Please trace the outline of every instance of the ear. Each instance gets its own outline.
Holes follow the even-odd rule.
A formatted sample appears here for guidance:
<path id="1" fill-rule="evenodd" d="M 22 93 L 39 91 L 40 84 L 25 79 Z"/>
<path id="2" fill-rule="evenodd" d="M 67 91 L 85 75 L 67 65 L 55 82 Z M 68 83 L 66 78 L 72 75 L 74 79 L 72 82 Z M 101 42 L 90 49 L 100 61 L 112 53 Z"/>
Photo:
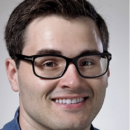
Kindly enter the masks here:
<path id="1" fill-rule="evenodd" d="M 107 75 L 109 78 L 110 74 L 110 69 L 108 68 Z"/>
<path id="2" fill-rule="evenodd" d="M 106 74 L 107 79 L 106 77 L 107 81 L 107 84 L 106 89 L 108 86 L 108 78 L 110 75 L 110 69 L 108 67 L 108 70 Z"/>
<path id="3" fill-rule="evenodd" d="M 17 70 L 16 65 L 13 59 L 7 58 L 9 59 L 6 59 L 5 63 L 7 75 L 11 85 L 13 91 L 18 92 L 19 90 L 18 83 Z"/>

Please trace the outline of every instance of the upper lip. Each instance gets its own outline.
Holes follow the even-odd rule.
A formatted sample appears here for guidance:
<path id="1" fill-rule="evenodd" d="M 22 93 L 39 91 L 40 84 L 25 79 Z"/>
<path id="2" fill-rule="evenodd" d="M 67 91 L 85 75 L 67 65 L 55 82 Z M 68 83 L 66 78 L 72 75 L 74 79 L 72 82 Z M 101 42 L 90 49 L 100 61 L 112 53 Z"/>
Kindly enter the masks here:
<path id="1" fill-rule="evenodd" d="M 63 96 L 59 96 L 51 97 L 52 101 L 54 99 L 70 99 L 81 98 L 90 97 L 86 95 L 61 95 Z"/>

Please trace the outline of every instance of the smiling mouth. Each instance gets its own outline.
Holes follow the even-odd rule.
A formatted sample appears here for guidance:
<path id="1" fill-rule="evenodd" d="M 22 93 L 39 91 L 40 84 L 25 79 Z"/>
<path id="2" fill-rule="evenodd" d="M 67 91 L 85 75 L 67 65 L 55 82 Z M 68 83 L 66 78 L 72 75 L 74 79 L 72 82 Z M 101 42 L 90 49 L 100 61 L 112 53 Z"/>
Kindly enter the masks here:
<path id="1" fill-rule="evenodd" d="M 87 99 L 89 98 L 87 97 L 83 97 L 85 98 L 75 98 L 71 99 L 67 98 L 68 99 L 53 99 L 54 102 L 61 104 L 69 105 L 70 104 L 78 104 L 86 100 Z"/>

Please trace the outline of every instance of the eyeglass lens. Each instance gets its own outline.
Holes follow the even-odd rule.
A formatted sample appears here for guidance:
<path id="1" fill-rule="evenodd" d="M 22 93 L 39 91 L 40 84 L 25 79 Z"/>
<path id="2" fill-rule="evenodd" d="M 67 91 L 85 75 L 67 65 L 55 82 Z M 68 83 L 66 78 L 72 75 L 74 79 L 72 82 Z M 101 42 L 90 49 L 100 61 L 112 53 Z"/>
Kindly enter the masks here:
<path id="1" fill-rule="evenodd" d="M 107 61 L 108 63 L 107 57 L 103 57 L 94 55 L 92 56 L 85 56 L 80 58 L 77 63 L 78 63 L 78 68 L 81 74 L 82 75 L 88 77 L 92 77 L 97 76 L 102 74 L 106 71 L 107 67 Z"/>
<path id="2" fill-rule="evenodd" d="M 66 60 L 64 58 L 52 56 L 47 56 L 45 57 L 38 57 L 36 58 L 34 63 L 35 71 L 36 74 L 42 77 L 50 78 L 52 77 L 56 77 L 60 76 L 63 72 L 65 68 L 66 64 Z"/>

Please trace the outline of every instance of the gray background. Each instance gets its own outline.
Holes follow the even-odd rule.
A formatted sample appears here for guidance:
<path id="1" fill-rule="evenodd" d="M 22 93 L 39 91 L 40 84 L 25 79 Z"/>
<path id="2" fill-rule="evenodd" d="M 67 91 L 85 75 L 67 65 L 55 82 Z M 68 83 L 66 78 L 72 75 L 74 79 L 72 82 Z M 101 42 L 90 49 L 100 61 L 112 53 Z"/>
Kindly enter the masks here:
<path id="1" fill-rule="evenodd" d="M 102 130 L 129 130 L 128 125 L 129 113 L 128 109 L 129 105 L 129 80 L 129 38 L 129 1 L 127 0 L 88 0 L 92 3 L 93 3 L 96 9 L 105 19 L 107 23 L 109 29 L 110 35 L 110 45 L 109 50 L 112 54 L 113 55 L 112 60 L 110 66 L 110 71 L 109 86 L 107 89 L 107 93 L 106 97 L 105 102 L 102 109 L 99 114 L 93 122 L 94 125 Z M 9 57 L 7 52 L 6 49 L 4 41 L 4 28 L 6 24 L 8 18 L 11 12 L 21 0 L 0 0 L 0 55 L 0 61 L 1 65 L 0 70 L 0 79 L 1 83 L 0 92 L 0 128 L 2 128 L 4 124 L 11 120 L 13 118 L 15 111 L 19 105 L 19 94 L 12 91 L 5 71 L 5 60 L 8 56 Z"/>

